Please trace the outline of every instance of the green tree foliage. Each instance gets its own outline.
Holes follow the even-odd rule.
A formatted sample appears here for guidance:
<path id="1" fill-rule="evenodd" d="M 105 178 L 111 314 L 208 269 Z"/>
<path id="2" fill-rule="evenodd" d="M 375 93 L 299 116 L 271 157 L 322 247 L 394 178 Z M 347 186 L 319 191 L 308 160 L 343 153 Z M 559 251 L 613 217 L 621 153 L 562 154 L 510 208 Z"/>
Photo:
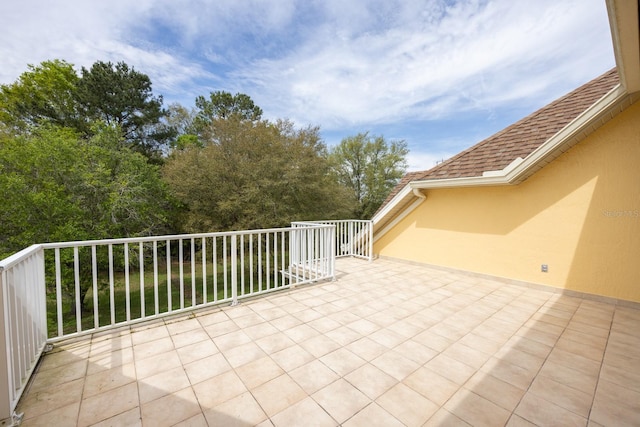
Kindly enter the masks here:
<path id="1" fill-rule="evenodd" d="M 152 159 L 159 159 L 165 144 L 174 135 L 172 130 L 164 126 L 159 126 L 161 120 L 165 115 L 162 106 L 162 96 L 154 97 L 152 91 L 152 85 L 148 76 L 131 68 L 124 62 L 115 63 L 98 61 L 89 69 L 82 67 L 81 76 L 77 86 L 77 97 L 83 111 L 84 116 L 93 121 L 98 120 L 103 121 L 109 125 L 118 126 L 121 130 L 123 138 L 137 151 Z"/>
<path id="2" fill-rule="evenodd" d="M 0 255 L 4 256 L 35 243 L 148 235 L 165 231 L 170 211 L 165 187 L 156 166 L 150 165 L 144 157 L 124 146 L 115 127 L 94 128 L 95 136 L 88 141 L 79 138 L 76 132 L 69 129 L 52 127 L 40 127 L 31 134 L 16 137 L 0 136 L 0 192 L 5 197 L 0 207 Z"/>
<path id="3" fill-rule="evenodd" d="M 370 219 L 404 174 L 407 166 L 406 157 L 408 150 L 405 141 L 395 141 L 389 142 L 382 136 L 372 136 L 367 133 L 358 134 L 344 139 L 330 151 L 330 160 L 333 171 L 340 183 L 349 188 L 356 201 L 353 213 L 358 219 Z"/>
<path id="4" fill-rule="evenodd" d="M 261 108 L 255 105 L 254 101 L 246 94 L 237 93 L 236 95 L 223 91 L 211 92 L 208 99 L 203 96 L 198 96 L 195 102 L 197 110 L 196 116 L 194 122 L 198 131 L 202 133 L 208 131 L 214 122 L 219 119 L 223 120 L 233 118 L 240 120 L 257 121 L 261 119 L 263 113 Z"/>
<path id="5" fill-rule="evenodd" d="M 297 130 L 290 121 L 269 122 L 244 120 L 239 115 L 226 118 L 214 118 L 208 129 L 210 137 L 203 146 L 192 145 L 173 152 L 163 167 L 165 177 L 174 195 L 184 206 L 183 228 L 187 231 L 205 231 L 262 228 L 285 226 L 294 220 L 343 217 L 348 211 L 350 194 L 331 178 L 325 147 L 320 138 L 318 128 L 311 127 Z"/>
<path id="6" fill-rule="evenodd" d="M 34 126 L 41 124 L 49 124 L 74 128 L 79 128 L 82 124 L 75 95 L 79 79 L 71 64 L 61 60 L 43 61 L 39 66 L 28 65 L 28 70 L 21 75 L 15 83 L 7 85 L 0 85 L 0 123 L 10 130 L 15 133 L 22 133 Z"/>

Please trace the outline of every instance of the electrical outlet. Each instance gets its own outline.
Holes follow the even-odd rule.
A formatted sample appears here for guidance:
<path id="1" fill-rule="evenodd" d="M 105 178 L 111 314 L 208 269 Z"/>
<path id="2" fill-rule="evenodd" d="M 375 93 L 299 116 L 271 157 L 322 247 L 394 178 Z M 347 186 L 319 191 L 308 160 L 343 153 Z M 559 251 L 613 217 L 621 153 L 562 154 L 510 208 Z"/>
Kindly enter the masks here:
<path id="1" fill-rule="evenodd" d="M 546 264 L 542 264 L 541 267 L 541 272 L 547 273 L 548 271 L 548 265 Z"/>

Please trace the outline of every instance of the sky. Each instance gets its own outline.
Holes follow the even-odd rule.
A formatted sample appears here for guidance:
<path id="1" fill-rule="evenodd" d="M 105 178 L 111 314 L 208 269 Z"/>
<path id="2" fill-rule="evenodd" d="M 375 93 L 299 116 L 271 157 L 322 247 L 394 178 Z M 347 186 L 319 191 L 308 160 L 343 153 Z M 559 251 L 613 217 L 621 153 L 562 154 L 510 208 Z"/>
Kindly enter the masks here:
<path id="1" fill-rule="evenodd" d="M 318 126 L 328 147 L 339 143 L 343 138 L 365 132 L 407 142 L 409 170 L 425 170 L 469 147 L 615 66 L 605 0 L 148 0 L 88 1 L 84 0 L 7 0 L 0 3 L 0 84 L 11 84 L 32 64 L 59 58 L 75 65 L 76 70 L 98 61 L 124 62 L 150 77 L 155 95 L 163 95 L 165 106 L 174 102 L 193 108 L 196 96 L 219 90 L 247 94 L 263 109 L 265 119 L 287 118 L 299 127 Z"/>

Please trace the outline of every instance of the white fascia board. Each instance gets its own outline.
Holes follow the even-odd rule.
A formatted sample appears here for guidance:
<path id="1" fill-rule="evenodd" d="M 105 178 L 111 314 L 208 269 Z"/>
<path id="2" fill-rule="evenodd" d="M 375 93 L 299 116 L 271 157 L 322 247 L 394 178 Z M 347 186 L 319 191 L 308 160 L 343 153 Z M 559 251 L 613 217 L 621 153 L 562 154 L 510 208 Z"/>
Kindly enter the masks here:
<path id="1" fill-rule="evenodd" d="M 396 194 L 388 204 L 371 219 L 374 225 L 378 223 L 390 213 L 395 208 L 398 203 L 412 193 L 413 189 L 407 184 L 398 194 Z"/>
<path id="2" fill-rule="evenodd" d="M 410 188 L 419 189 L 448 188 L 478 186 L 490 186 L 511 185 L 516 183 L 540 162 L 546 158 L 558 147 L 582 131 L 627 96 L 626 90 L 619 84 L 603 97 L 539 147 L 523 160 L 516 159 L 502 171 L 490 171 L 482 176 L 474 177 L 418 181 L 413 181 L 409 183 Z"/>

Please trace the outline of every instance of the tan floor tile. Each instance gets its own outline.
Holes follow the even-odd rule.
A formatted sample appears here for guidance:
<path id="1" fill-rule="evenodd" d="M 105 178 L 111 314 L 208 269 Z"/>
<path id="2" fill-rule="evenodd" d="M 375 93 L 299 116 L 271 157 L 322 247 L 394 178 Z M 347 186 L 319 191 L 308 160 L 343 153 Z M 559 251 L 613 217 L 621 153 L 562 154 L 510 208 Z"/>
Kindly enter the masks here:
<path id="1" fill-rule="evenodd" d="M 515 409 L 525 392 L 525 390 L 520 389 L 489 374 L 482 372 L 477 372 L 463 387 L 486 399 L 511 412 Z"/>
<path id="2" fill-rule="evenodd" d="M 166 327 L 168 331 L 171 336 L 178 335 L 187 332 L 187 331 L 202 330 L 202 327 L 199 321 L 194 317 L 188 316 L 185 317 L 187 318 L 166 320 Z"/>
<path id="3" fill-rule="evenodd" d="M 143 404 L 159 398 L 171 393 L 181 390 L 191 385 L 187 376 L 183 368 L 181 366 L 173 369 L 148 377 L 138 382 L 138 385 L 140 401 Z"/>
<path id="4" fill-rule="evenodd" d="M 283 332 L 293 328 L 304 323 L 299 319 L 292 315 L 288 314 L 286 315 L 275 319 L 268 322 L 279 330 Z"/>
<path id="5" fill-rule="evenodd" d="M 346 326 L 361 334 L 363 336 L 367 336 L 381 328 L 380 326 L 369 320 L 363 318 L 351 323 L 347 324 Z"/>
<path id="6" fill-rule="evenodd" d="M 598 379 L 598 375 L 587 375 L 564 365 L 556 363 L 551 361 L 547 361 L 539 372 L 538 377 L 544 376 L 572 388 L 592 395 L 594 393 Z"/>
<path id="7" fill-rule="evenodd" d="M 481 351 L 472 348 L 458 342 L 456 342 L 443 351 L 441 354 L 451 358 L 475 369 L 480 368 L 485 363 L 486 363 L 491 356 Z"/>
<path id="8" fill-rule="evenodd" d="M 328 412 L 330 416 L 340 423 L 343 423 L 357 413 L 372 401 L 356 388 L 343 379 L 340 379 L 313 394 L 312 398 Z"/>
<path id="9" fill-rule="evenodd" d="M 506 426 L 507 427 L 538 427 L 537 425 L 532 423 L 517 415 L 513 414 L 509 420 L 509 421 Z"/>
<path id="10" fill-rule="evenodd" d="M 190 418 L 175 424 L 171 427 L 209 427 L 205 417 L 202 413 L 199 413 Z"/>
<path id="11" fill-rule="evenodd" d="M 282 350 L 288 347 L 295 345 L 295 342 L 281 332 L 279 332 L 259 339 L 255 342 L 268 354 L 272 354 Z"/>
<path id="12" fill-rule="evenodd" d="M 537 370 L 530 370 L 492 357 L 481 369 L 481 371 L 489 374 L 520 389 L 525 390 L 529 388 L 529 386 L 537 374 Z"/>
<path id="13" fill-rule="evenodd" d="M 196 318 L 203 327 L 209 326 L 216 323 L 221 323 L 230 320 L 226 313 L 220 310 L 215 310 L 213 311 L 205 311 L 196 315 Z"/>
<path id="14" fill-rule="evenodd" d="M 68 364 L 76 364 L 86 359 L 90 351 L 90 345 L 79 346 L 74 349 L 74 351 L 62 350 L 55 350 L 49 353 L 45 353 L 44 357 L 39 367 L 39 372 L 44 372 L 48 370 L 56 370 Z"/>
<path id="15" fill-rule="evenodd" d="M 471 425 L 464 421 L 459 418 L 455 415 L 443 408 L 440 408 L 422 427 L 468 427 Z"/>
<path id="16" fill-rule="evenodd" d="M 133 349 L 134 351 L 134 357 L 136 361 L 155 356 L 169 351 L 174 350 L 173 342 L 170 337 L 166 337 L 151 341 L 147 341 L 143 343 L 138 345 L 134 345 Z"/>
<path id="17" fill-rule="evenodd" d="M 588 421 L 584 418 L 533 394 L 527 392 L 515 411 L 515 414 L 536 425 L 545 426 L 550 425 L 567 426 L 565 427 L 576 426 L 586 426 Z"/>
<path id="18" fill-rule="evenodd" d="M 635 366 L 628 369 L 619 368 L 614 366 L 611 366 L 605 363 L 602 367 L 600 378 L 607 381 L 632 390 L 636 392 L 640 392 L 640 360 L 637 360 Z"/>
<path id="19" fill-rule="evenodd" d="M 526 352 L 513 348 L 503 347 L 502 349 L 494 354 L 494 357 L 502 361 L 508 362 L 520 367 L 527 369 L 527 370 L 538 371 L 544 362 L 545 358 L 536 356 Z"/>
<path id="20" fill-rule="evenodd" d="M 593 394 L 580 391 L 562 384 L 544 376 L 538 376 L 534 381 L 528 391 L 528 392 L 536 395 L 585 418 L 588 418 L 593 398 Z"/>
<path id="21" fill-rule="evenodd" d="M 215 345 L 211 340 L 208 339 L 204 341 L 197 342 L 193 344 L 178 348 L 176 350 L 182 363 L 186 365 L 190 363 L 213 355 L 220 352 Z"/>
<path id="22" fill-rule="evenodd" d="M 120 350 L 133 347 L 132 341 L 130 332 L 123 335 L 119 334 L 111 336 L 104 336 L 96 338 L 92 338 L 91 345 L 91 349 L 89 355 L 90 359 L 97 358 L 100 356 L 119 351 Z"/>
<path id="23" fill-rule="evenodd" d="M 204 329 L 200 328 L 171 336 L 173 342 L 176 349 L 191 345 L 199 342 L 211 340 L 209 336 Z"/>
<path id="24" fill-rule="evenodd" d="M 107 352 L 107 351 L 99 353 L 94 356 L 89 358 L 89 363 L 87 369 L 87 375 L 91 375 L 102 371 L 117 367 L 134 361 L 133 351 L 133 347 L 127 347 L 125 348 L 119 349 L 112 352 Z"/>
<path id="25" fill-rule="evenodd" d="M 602 363 L 593 360 L 558 348 L 554 348 L 547 359 L 547 361 L 553 362 L 578 371 L 589 376 L 598 375 Z"/>
<path id="26" fill-rule="evenodd" d="M 204 329 L 207 333 L 212 339 L 217 337 L 237 331 L 240 329 L 237 324 L 230 320 L 226 320 L 218 323 L 211 323 L 210 325 L 204 326 Z"/>
<path id="27" fill-rule="evenodd" d="M 271 380 L 283 374 L 285 372 L 269 357 L 264 357 L 239 367 L 235 370 L 236 374 L 240 377 L 248 389 L 252 389 Z"/>
<path id="28" fill-rule="evenodd" d="M 149 342 L 154 341 L 165 338 L 169 338 L 170 334 L 167 328 L 163 323 L 159 325 L 154 323 L 155 324 L 149 324 L 134 328 L 131 329 L 131 334 L 132 344 L 135 346 Z"/>
<path id="29" fill-rule="evenodd" d="M 422 344 L 434 350 L 439 352 L 443 351 L 451 345 L 455 340 L 451 338 L 444 337 L 433 332 L 431 330 L 427 330 L 413 337 L 413 340 Z"/>
<path id="30" fill-rule="evenodd" d="M 396 418 L 401 421 L 406 425 L 421 425 L 425 422 L 438 410 L 439 406 L 412 389 L 401 383 L 395 386 L 376 399 L 376 403 Z"/>
<path id="31" fill-rule="evenodd" d="M 251 362 L 266 356 L 266 355 L 253 341 L 225 351 L 224 350 L 224 355 L 230 365 L 235 368 Z"/>
<path id="32" fill-rule="evenodd" d="M 449 402 L 445 403 L 444 408 L 466 422 L 478 427 L 483 426 L 488 426 L 486 427 L 505 425 L 511 415 L 511 411 L 506 410 L 486 399 L 472 392 L 465 389 L 461 389 L 450 398 Z"/>
<path id="33" fill-rule="evenodd" d="M 200 413 L 200 407 L 193 391 L 190 387 L 141 405 L 141 412 L 144 426 L 158 426 L 163 425 L 170 426 L 180 422 L 191 418 Z"/>
<path id="34" fill-rule="evenodd" d="M 228 371 L 232 369 L 231 365 L 227 361 L 225 357 L 220 352 L 211 356 L 206 357 L 185 365 L 184 364 L 184 369 L 192 385 L 204 381 Z"/>
<path id="35" fill-rule="evenodd" d="M 487 354 L 492 354 L 496 352 L 500 349 L 501 345 L 499 343 L 478 335 L 474 333 L 469 333 L 456 342 Z"/>
<path id="36" fill-rule="evenodd" d="M 591 420 L 597 423 L 608 426 L 613 425 L 619 426 L 626 425 L 636 425 L 640 419 L 640 393 L 625 388 L 604 380 L 600 380 L 598 384 L 591 412 Z"/>
<path id="37" fill-rule="evenodd" d="M 300 342 L 300 346 L 317 358 L 321 357 L 341 347 L 341 345 L 325 335 L 318 335 L 301 343 Z"/>
<path id="38" fill-rule="evenodd" d="M 439 405 L 443 405 L 461 386 L 440 375 L 434 371 L 426 367 L 422 367 L 404 379 L 403 383 Z"/>
<path id="39" fill-rule="evenodd" d="M 136 375 L 138 380 L 154 375 L 161 372 L 181 366 L 181 362 L 177 352 L 175 350 L 141 360 L 135 362 L 136 370 Z"/>
<path id="40" fill-rule="evenodd" d="M 212 338 L 213 341 L 221 352 L 234 348 L 252 341 L 252 339 L 242 331 L 240 330 L 238 331 L 232 332 Z"/>
<path id="41" fill-rule="evenodd" d="M 340 327 L 325 333 L 326 336 L 343 346 L 347 345 L 362 338 L 361 334 L 345 326 Z"/>
<path id="42" fill-rule="evenodd" d="M 438 354 L 438 352 L 417 342 L 412 340 L 408 340 L 395 347 L 393 350 L 394 351 L 415 362 L 421 365 L 429 361 Z"/>
<path id="43" fill-rule="evenodd" d="M 405 425 L 375 402 L 367 406 L 343 424 L 344 427 L 401 427 Z"/>
<path id="44" fill-rule="evenodd" d="M 346 346 L 346 348 L 366 361 L 370 361 L 378 357 L 384 353 L 388 351 L 388 348 L 378 342 L 374 341 L 367 337 L 365 337 L 350 344 Z"/>
<path id="45" fill-rule="evenodd" d="M 296 343 L 300 343 L 316 336 L 321 333 L 305 324 L 302 324 L 283 331 L 282 332 Z"/>
<path id="46" fill-rule="evenodd" d="M 514 336 L 508 341 L 503 345 L 502 349 L 512 348 L 544 359 L 548 356 L 552 349 L 552 347 L 548 345 L 520 336 Z"/>
<path id="47" fill-rule="evenodd" d="M 142 426 L 142 419 L 139 406 L 130 410 L 115 416 L 93 425 L 90 427 L 112 427 L 116 426 L 121 427 L 138 427 Z"/>
<path id="48" fill-rule="evenodd" d="M 386 328 L 384 328 L 370 334 L 368 337 L 369 338 L 381 344 L 390 349 L 398 345 L 407 340 L 407 338 L 397 333 Z"/>
<path id="49" fill-rule="evenodd" d="M 86 398 L 130 383 L 136 381 L 136 372 L 134 363 L 130 363 L 120 366 L 104 371 L 86 377 L 83 397 Z"/>
<path id="50" fill-rule="evenodd" d="M 81 400 L 83 388 L 85 380 L 82 378 L 54 386 L 39 392 L 28 393 L 22 397 L 19 403 L 18 412 L 25 412 L 25 419 L 33 418 L 49 412 L 72 404 Z"/>
<path id="51" fill-rule="evenodd" d="M 211 409 L 247 391 L 247 389 L 241 380 L 234 371 L 229 371 L 199 383 L 192 386 L 194 392 L 203 411 Z"/>
<path id="52" fill-rule="evenodd" d="M 321 407 L 311 398 L 307 397 L 299 402 L 283 410 L 270 419 L 276 427 L 286 427 L 304 424 L 305 427 L 332 427 L 337 425 L 336 421 Z"/>
<path id="53" fill-rule="evenodd" d="M 241 328 L 239 329 L 243 329 L 260 324 L 264 322 L 264 319 L 257 314 L 252 311 L 250 314 L 235 318 L 232 320 Z"/>
<path id="54" fill-rule="evenodd" d="M 252 394 L 266 413 L 270 417 L 282 411 L 292 405 L 305 398 L 307 395 L 301 387 L 292 379 L 286 374 L 284 374 L 252 390 Z"/>
<path id="55" fill-rule="evenodd" d="M 556 344 L 554 349 L 566 350 L 565 351 L 579 355 L 598 362 L 602 361 L 604 354 L 604 347 L 594 346 L 590 344 L 586 344 L 563 337 L 561 337 Z"/>
<path id="56" fill-rule="evenodd" d="M 267 416 L 253 397 L 250 392 L 245 392 L 209 410 L 205 411 L 204 415 L 209 426 L 243 427 L 256 425 L 266 420 Z"/>
<path id="57" fill-rule="evenodd" d="M 344 376 L 366 363 L 366 361 L 345 348 L 340 348 L 320 358 L 321 361 L 340 376 Z"/>
<path id="58" fill-rule="evenodd" d="M 457 384 L 462 385 L 475 373 L 475 369 L 465 364 L 443 354 L 440 354 L 424 365 L 426 367 L 438 373 Z"/>
<path id="59" fill-rule="evenodd" d="M 78 420 L 78 425 L 85 426 L 94 424 L 130 410 L 139 405 L 137 384 L 134 382 L 82 400 Z M 109 401 L 109 405 L 104 403 Z"/>
<path id="60" fill-rule="evenodd" d="M 42 391 L 57 385 L 79 379 L 85 377 L 87 370 L 87 360 L 85 359 L 65 364 L 55 369 L 50 369 L 40 372 L 39 373 L 32 382 L 31 389 L 34 392 Z"/>
<path id="61" fill-rule="evenodd" d="M 371 364 L 367 363 L 352 372 L 345 377 L 346 380 L 371 399 L 375 399 L 395 385 L 397 384 L 397 380 Z"/>
<path id="62" fill-rule="evenodd" d="M 298 345 L 294 345 L 279 351 L 271 355 L 272 359 L 286 371 L 290 371 L 314 359 L 314 356 Z"/>
<path id="63" fill-rule="evenodd" d="M 262 321 L 263 322 L 252 326 L 243 328 L 243 332 L 244 332 L 255 341 L 260 339 L 266 337 L 270 336 L 279 332 L 279 330 L 270 324 L 266 322 Z"/>
<path id="64" fill-rule="evenodd" d="M 315 319 L 307 322 L 307 324 L 321 333 L 325 333 L 341 326 L 341 323 L 337 322 L 337 321 L 321 315 L 321 317 Z"/>
<path id="65" fill-rule="evenodd" d="M 339 377 L 334 371 L 318 360 L 312 360 L 312 361 L 289 372 L 289 374 L 293 380 L 297 382 L 307 394 L 311 394 L 330 384 L 339 378 Z"/>
<path id="66" fill-rule="evenodd" d="M 78 401 L 66 406 L 61 407 L 36 417 L 25 419 L 23 421 L 20 425 L 24 427 L 49 427 L 53 426 L 60 427 L 73 427 L 77 425 L 78 415 L 80 404 L 79 399 Z"/>

